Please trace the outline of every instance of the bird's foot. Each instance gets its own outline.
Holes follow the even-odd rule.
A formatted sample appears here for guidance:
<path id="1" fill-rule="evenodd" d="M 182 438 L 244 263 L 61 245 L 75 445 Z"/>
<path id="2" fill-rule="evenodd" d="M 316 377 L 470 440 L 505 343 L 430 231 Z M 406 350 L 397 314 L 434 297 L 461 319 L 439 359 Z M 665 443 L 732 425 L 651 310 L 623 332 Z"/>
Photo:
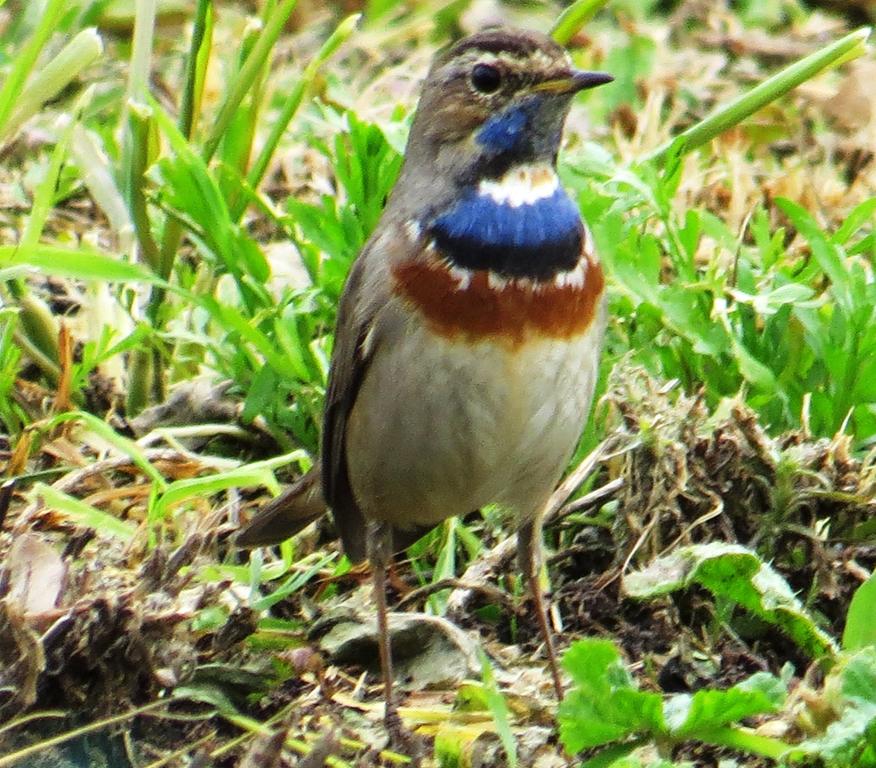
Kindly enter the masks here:
<path id="1" fill-rule="evenodd" d="M 424 755 L 425 746 L 422 739 L 404 725 L 395 707 L 387 708 L 384 718 L 384 724 L 390 739 L 390 745 L 393 750 L 401 753 L 411 758 L 411 766 L 418 768 Z"/>

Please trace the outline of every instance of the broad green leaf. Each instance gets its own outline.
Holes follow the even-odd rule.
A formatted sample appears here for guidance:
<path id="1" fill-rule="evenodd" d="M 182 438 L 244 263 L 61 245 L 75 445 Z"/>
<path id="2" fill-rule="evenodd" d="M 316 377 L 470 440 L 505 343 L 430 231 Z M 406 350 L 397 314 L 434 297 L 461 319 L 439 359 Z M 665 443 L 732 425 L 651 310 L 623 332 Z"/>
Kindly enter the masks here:
<path id="1" fill-rule="evenodd" d="M 562 665 L 571 675 L 576 684 L 583 690 L 596 693 L 607 689 L 611 686 L 633 688 L 635 683 L 623 664 L 620 653 L 616 646 L 609 640 L 586 638 L 574 642 L 562 658 Z"/>
<path id="2" fill-rule="evenodd" d="M 641 101 L 637 84 L 638 78 L 651 71 L 657 47 L 651 35 L 631 35 L 627 44 L 612 47 L 603 65 L 606 71 L 614 74 L 615 82 L 601 94 L 608 109 L 612 109 L 622 104 L 639 105 Z"/>
<path id="3" fill-rule="evenodd" d="M 876 707 L 876 646 L 868 646 L 853 655 L 838 667 L 842 680 L 842 690 L 843 696 L 863 706 Z"/>
<path id="4" fill-rule="evenodd" d="M 703 586 L 717 596 L 729 599 L 766 621 L 781 628 L 806 652 L 813 657 L 832 654 L 837 650 L 834 642 L 804 609 L 785 580 L 752 551 L 739 545 L 715 542 L 679 548 L 669 555 L 657 559 L 643 569 L 626 575 L 623 580 L 623 589 L 631 598 L 646 599 L 668 594 L 696 583 Z"/>
<path id="5" fill-rule="evenodd" d="M 639 691 L 624 666 L 618 650 L 609 640 L 586 639 L 575 642 L 563 657 L 563 665 L 570 673 L 579 687 L 569 693 L 561 704 L 558 715 L 561 741 L 569 752 L 574 752 L 627 738 L 638 733 L 661 733 L 665 727 L 662 711 L 662 697 L 658 694 Z"/>
<path id="6" fill-rule="evenodd" d="M 639 733 L 649 733 L 653 723 L 662 719 L 662 701 L 659 694 L 627 690 L 614 691 L 604 698 L 595 698 L 576 689 L 567 694 L 560 706 L 558 717 L 561 741 L 566 749 L 572 753 L 624 739 Z"/>
<path id="7" fill-rule="evenodd" d="M 771 713 L 777 711 L 785 699 L 786 689 L 781 680 L 767 673 L 757 673 L 744 681 L 726 690 L 701 689 L 691 696 L 685 694 L 673 697 L 667 702 L 664 714 L 674 736 L 693 737 L 700 733 L 734 723 L 758 714 Z M 672 711 L 671 718 L 667 709 Z"/>
<path id="8" fill-rule="evenodd" d="M 844 650 L 853 651 L 869 646 L 876 646 L 876 574 L 872 574 L 866 581 L 857 588 L 850 603 L 846 618 L 846 623 L 842 639 L 842 646 Z"/>

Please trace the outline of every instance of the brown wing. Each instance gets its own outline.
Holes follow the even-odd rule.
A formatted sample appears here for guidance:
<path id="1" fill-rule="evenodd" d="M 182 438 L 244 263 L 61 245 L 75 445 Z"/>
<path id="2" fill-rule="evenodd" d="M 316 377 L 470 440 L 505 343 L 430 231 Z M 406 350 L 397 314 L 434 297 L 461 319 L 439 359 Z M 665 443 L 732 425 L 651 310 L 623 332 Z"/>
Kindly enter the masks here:
<path id="1" fill-rule="evenodd" d="M 377 334 L 371 331 L 381 309 L 386 306 L 390 293 L 386 255 L 379 252 L 379 241 L 371 240 L 353 264 L 340 303 L 324 415 L 322 441 L 322 480 L 324 497 L 331 510 L 346 554 L 353 563 L 366 559 L 366 521 L 355 498 L 349 478 L 346 451 L 346 425 L 368 366 Z M 366 337 L 371 333 L 366 351 Z"/>

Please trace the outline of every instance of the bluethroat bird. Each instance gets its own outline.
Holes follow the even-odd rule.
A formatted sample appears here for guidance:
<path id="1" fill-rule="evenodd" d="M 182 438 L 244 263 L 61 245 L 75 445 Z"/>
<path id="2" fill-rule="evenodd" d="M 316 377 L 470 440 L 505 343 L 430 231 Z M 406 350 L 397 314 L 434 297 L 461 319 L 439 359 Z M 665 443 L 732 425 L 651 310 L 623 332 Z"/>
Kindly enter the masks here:
<path id="1" fill-rule="evenodd" d="M 575 93 L 613 80 L 609 74 L 576 70 L 563 48 L 541 33 L 496 27 L 464 38 L 436 57 L 426 80 L 409 135 L 403 168 L 378 226 L 351 269 L 340 304 L 323 423 L 321 466 L 259 512 L 237 537 L 242 547 L 272 544 L 287 537 L 330 508 L 345 551 L 352 562 L 371 560 L 388 724 L 395 721 L 384 573 L 393 554 L 445 519 L 496 503 L 507 509 L 517 531 L 519 564 L 530 585 L 558 697 L 562 687 L 540 587 L 541 513 L 576 447 L 591 406 L 604 328 L 603 274 L 578 208 L 557 180 L 556 161 L 566 115 Z"/>

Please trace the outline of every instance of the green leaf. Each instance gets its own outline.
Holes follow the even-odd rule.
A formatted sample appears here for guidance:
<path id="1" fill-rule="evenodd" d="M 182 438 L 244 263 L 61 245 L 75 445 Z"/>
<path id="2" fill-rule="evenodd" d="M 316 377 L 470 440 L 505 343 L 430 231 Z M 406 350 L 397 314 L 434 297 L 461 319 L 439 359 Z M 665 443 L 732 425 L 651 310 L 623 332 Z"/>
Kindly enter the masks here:
<path id="1" fill-rule="evenodd" d="M 842 638 L 842 647 L 846 650 L 856 650 L 869 646 L 876 646 L 876 573 L 874 573 L 855 591 L 847 612 L 846 623 Z"/>
<path id="2" fill-rule="evenodd" d="M 806 652 L 813 657 L 833 654 L 837 650 L 834 642 L 804 609 L 784 579 L 752 551 L 739 545 L 715 542 L 679 548 L 669 555 L 655 560 L 644 569 L 626 575 L 623 580 L 623 588 L 627 595 L 639 599 L 647 599 L 671 593 L 696 583 L 703 586 L 717 596 L 729 599 L 764 620 L 781 628 Z"/>
<path id="3" fill-rule="evenodd" d="M 634 741 L 608 747 L 600 751 L 594 756 L 582 763 L 580 768 L 642 768 L 642 763 L 630 755 L 641 745 L 638 741 Z M 653 765 L 649 765 L 648 768 L 658 768 Z"/>
<path id="4" fill-rule="evenodd" d="M 563 665 L 570 673 L 579 687 L 569 693 L 560 705 L 558 716 L 561 740 L 568 751 L 574 753 L 584 749 L 624 739 L 638 733 L 660 734 L 665 730 L 662 707 L 662 697 L 658 694 L 639 691 L 622 662 L 619 651 L 610 641 L 591 638 L 574 642 L 563 658 Z"/>
<path id="5" fill-rule="evenodd" d="M 32 36 L 24 46 L 11 60 L 11 67 L 6 69 L 3 83 L 0 89 L 0 142 L 5 142 L 9 136 L 5 135 L 8 129 L 7 122 L 22 97 L 28 77 L 34 69 L 38 58 L 45 45 L 60 24 L 67 4 L 62 0 L 50 0 L 41 9 L 40 17 Z"/>
<path id="6" fill-rule="evenodd" d="M 587 22 L 591 20 L 601 8 L 607 4 L 607 0 L 577 0 L 567 6 L 556 20 L 551 30 L 551 36 L 561 45 L 566 46 L 574 36 Z"/>
<path id="7" fill-rule="evenodd" d="M 728 725 L 758 714 L 777 712 L 784 701 L 787 691 L 781 680 L 767 673 L 757 673 L 751 677 L 727 690 L 701 689 L 691 696 L 686 694 L 675 696 L 667 701 L 664 713 L 667 723 L 675 736 L 694 739 L 698 733 Z"/>
<path id="8" fill-rule="evenodd" d="M 771 290 L 761 290 L 756 294 L 749 294 L 739 290 L 731 290 L 730 292 L 736 301 L 750 305 L 757 313 L 766 316 L 772 316 L 785 305 L 800 306 L 807 303 L 815 294 L 812 288 L 806 285 L 798 283 L 789 283 Z"/>
<path id="9" fill-rule="evenodd" d="M 307 585 L 312 579 L 329 566 L 338 556 L 336 552 L 332 552 L 319 556 L 315 553 L 307 557 L 314 561 L 308 568 L 307 560 L 299 560 L 295 565 L 295 571 L 274 591 L 254 601 L 252 606 L 255 611 L 263 611 L 284 600 Z M 262 582 L 267 581 L 271 574 L 265 571 L 262 575 Z"/>
<path id="10" fill-rule="evenodd" d="M 638 88 L 638 80 L 652 71 L 657 46 L 651 34 L 631 35 L 626 45 L 612 46 L 602 66 L 606 71 L 613 74 L 615 81 L 602 95 L 608 109 L 612 109 L 622 104 L 638 105 L 642 103 Z"/>
<path id="11" fill-rule="evenodd" d="M 458 723 L 447 721 L 439 724 L 435 733 L 433 750 L 435 762 L 431 763 L 439 768 L 470 768 L 473 764 L 473 757 L 482 747 L 479 741 L 484 734 L 492 733 L 489 723 L 482 722 L 464 723 Z"/>
<path id="12" fill-rule="evenodd" d="M 245 97 L 260 79 L 273 51 L 274 46 L 298 0 L 282 0 L 274 6 L 260 35 L 240 70 L 233 77 L 227 88 L 225 98 L 213 120 L 209 136 L 205 142 L 202 154 L 207 163 L 211 159 Z"/>
<path id="13" fill-rule="evenodd" d="M 852 656 L 840 666 L 840 673 L 842 680 L 842 693 L 845 698 L 863 706 L 876 707 L 876 647 L 868 646 Z"/>
<path id="14" fill-rule="evenodd" d="M 777 387 L 777 381 L 771 370 L 753 356 L 735 334 L 728 333 L 734 357 L 744 378 L 760 390 L 775 391 Z"/>
<path id="15" fill-rule="evenodd" d="M 845 244 L 849 239 L 863 227 L 870 223 L 876 213 L 876 197 L 872 197 L 858 205 L 852 210 L 831 238 L 832 242 L 841 245 Z"/>
<path id="16" fill-rule="evenodd" d="M 587 638 L 574 642 L 562 658 L 562 666 L 569 672 L 580 689 L 594 693 L 601 692 L 609 687 L 608 678 L 610 673 L 614 685 L 633 688 L 633 680 L 622 663 L 620 653 L 615 645 L 609 640 Z"/>

